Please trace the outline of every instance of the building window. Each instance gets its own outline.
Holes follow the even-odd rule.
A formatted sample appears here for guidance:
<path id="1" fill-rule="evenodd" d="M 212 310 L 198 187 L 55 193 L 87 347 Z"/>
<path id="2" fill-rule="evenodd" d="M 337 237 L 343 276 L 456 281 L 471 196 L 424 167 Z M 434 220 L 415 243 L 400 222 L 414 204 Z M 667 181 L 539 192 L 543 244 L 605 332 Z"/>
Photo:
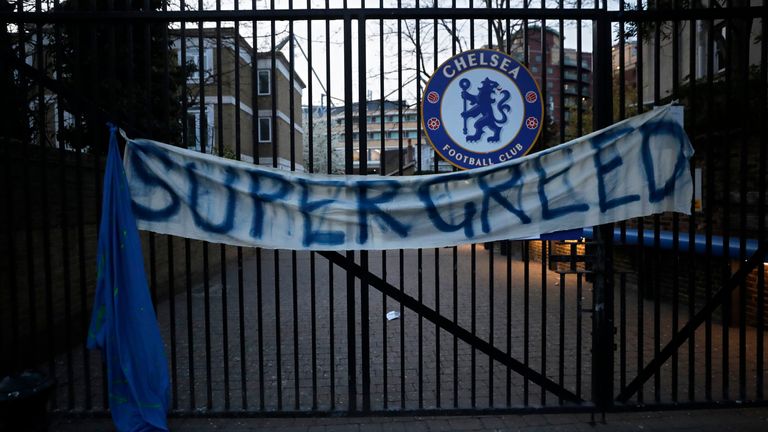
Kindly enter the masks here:
<path id="1" fill-rule="evenodd" d="M 272 141 L 271 122 L 271 117 L 259 117 L 258 131 L 259 143 L 268 143 Z"/>
<path id="2" fill-rule="evenodd" d="M 553 73 L 553 68 L 551 67 L 547 67 L 547 74 L 552 75 Z"/>
<path id="3" fill-rule="evenodd" d="M 215 135 L 214 131 L 213 114 L 214 111 L 212 106 L 208 105 L 206 108 L 206 117 L 201 117 L 199 109 L 190 109 L 186 115 L 186 133 L 185 137 L 187 148 L 202 151 L 204 145 L 206 153 L 213 154 L 215 145 L 214 139 Z M 202 142 L 203 132 L 205 126 L 205 143 Z"/>
<path id="4" fill-rule="evenodd" d="M 201 59 L 199 48 L 195 46 L 187 47 L 185 51 L 185 65 L 190 65 L 194 67 L 194 71 L 189 70 L 187 71 L 188 81 L 199 81 L 199 73 L 201 69 L 209 75 L 213 73 L 213 49 L 205 49 Z M 181 64 L 181 51 L 178 52 L 179 63 Z M 200 62 L 202 60 L 203 64 L 201 68 Z"/>
<path id="5" fill-rule="evenodd" d="M 715 25 L 713 29 L 714 50 L 713 63 L 714 70 L 719 72 L 725 69 L 726 65 L 727 28 L 725 21 Z"/>
<path id="6" fill-rule="evenodd" d="M 75 119 L 73 115 L 59 106 L 58 102 L 54 102 L 53 107 L 54 141 L 59 147 L 63 144 L 67 150 L 74 150 L 69 141 L 63 137 L 67 135 L 68 131 L 72 130 L 75 126 Z M 63 123 L 60 123 L 60 114 L 63 121 Z M 36 110 L 37 103 L 34 104 Z"/>
<path id="7" fill-rule="evenodd" d="M 268 95 L 271 93 L 270 70 L 266 69 L 259 69 L 258 72 L 258 86 L 257 84 L 258 91 L 258 95 Z"/>

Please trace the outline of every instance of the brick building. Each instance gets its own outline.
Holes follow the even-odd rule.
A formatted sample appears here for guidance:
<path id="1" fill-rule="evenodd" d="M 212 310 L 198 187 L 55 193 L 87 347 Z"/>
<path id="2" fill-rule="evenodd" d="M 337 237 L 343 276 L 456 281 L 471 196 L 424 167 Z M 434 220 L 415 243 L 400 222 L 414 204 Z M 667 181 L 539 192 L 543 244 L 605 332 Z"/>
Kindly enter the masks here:
<path id="1" fill-rule="evenodd" d="M 564 47 L 562 37 L 555 29 L 545 28 L 544 42 L 542 45 L 542 29 L 538 26 L 528 26 L 526 38 L 520 30 L 512 35 L 511 44 L 511 54 L 523 63 L 525 59 L 525 48 L 527 43 L 528 68 L 541 87 L 542 95 L 545 101 L 545 111 L 553 123 L 557 124 L 560 120 L 560 114 L 563 109 L 564 118 L 567 125 L 577 120 L 571 118 L 575 113 L 581 97 L 582 112 L 586 112 L 591 106 L 592 94 L 592 53 Z"/>
<path id="2" fill-rule="evenodd" d="M 295 71 L 291 75 L 291 63 L 281 52 L 255 52 L 246 39 L 236 33 L 234 28 L 220 28 L 221 39 L 217 42 L 217 30 L 213 28 L 203 28 L 203 52 L 201 56 L 199 45 L 199 29 L 188 29 L 184 35 L 185 48 L 184 53 L 186 64 L 193 65 L 196 70 L 188 76 L 188 104 L 186 123 L 186 140 L 188 147 L 212 153 L 218 150 L 220 131 L 226 152 L 234 152 L 238 125 L 241 145 L 242 160 L 252 161 L 257 157 L 260 164 L 272 165 L 276 159 L 278 167 L 291 169 L 291 144 L 294 148 L 295 169 L 304 171 L 302 145 L 303 137 L 301 101 L 305 84 Z M 178 61 L 182 61 L 181 55 L 182 33 L 174 29 L 171 34 Z M 201 103 L 200 68 L 203 72 L 204 84 L 202 88 L 205 115 L 201 114 Z M 273 119 L 273 94 L 280 95 L 276 99 L 275 118 Z M 236 86 L 236 67 L 239 72 L 239 93 Z M 219 66 L 217 49 L 221 49 L 221 63 Z M 293 113 L 291 114 L 291 90 L 293 94 Z M 219 83 L 222 90 L 221 98 L 217 93 Z"/>

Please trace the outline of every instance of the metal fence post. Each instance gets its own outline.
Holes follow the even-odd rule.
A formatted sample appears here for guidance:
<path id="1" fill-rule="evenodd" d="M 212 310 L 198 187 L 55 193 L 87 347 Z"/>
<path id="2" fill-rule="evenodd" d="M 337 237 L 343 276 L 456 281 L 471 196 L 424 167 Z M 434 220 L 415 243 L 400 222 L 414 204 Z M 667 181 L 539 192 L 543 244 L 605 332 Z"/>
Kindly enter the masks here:
<path id="1" fill-rule="evenodd" d="M 602 412 L 604 420 L 605 411 L 612 406 L 614 381 L 613 306 L 613 224 L 605 224 L 594 229 L 596 246 L 593 270 L 595 274 L 594 283 L 593 341 L 592 354 L 592 391 L 594 405 Z M 594 126 L 595 130 L 609 126 L 612 120 L 611 20 L 607 14 L 597 19 L 594 28 L 594 37 L 596 54 L 594 68 L 595 75 L 594 84 L 595 108 Z M 603 9 L 607 7 L 604 2 Z"/>

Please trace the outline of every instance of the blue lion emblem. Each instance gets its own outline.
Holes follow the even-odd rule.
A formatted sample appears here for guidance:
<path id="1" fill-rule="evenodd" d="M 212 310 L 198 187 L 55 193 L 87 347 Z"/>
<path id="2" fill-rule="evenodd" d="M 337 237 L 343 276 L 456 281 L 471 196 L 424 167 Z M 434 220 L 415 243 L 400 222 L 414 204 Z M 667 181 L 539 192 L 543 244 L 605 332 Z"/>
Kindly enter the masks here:
<path id="1" fill-rule="evenodd" d="M 458 83 L 462 89 L 461 95 L 464 102 L 464 111 L 460 114 L 464 120 L 464 125 L 463 132 L 468 142 L 476 142 L 482 137 L 486 127 L 494 134 L 487 139 L 488 142 L 498 142 L 500 139 L 500 133 L 504 125 L 508 119 L 507 114 L 511 109 L 510 105 L 505 103 L 510 97 L 510 92 L 506 90 L 501 90 L 498 83 L 488 78 L 484 79 L 478 89 L 477 95 L 467 92 L 471 84 L 469 79 L 464 78 Z M 468 136 L 467 123 L 467 119 L 479 117 L 474 123 L 474 134 Z M 500 93 L 502 97 L 500 101 L 496 102 L 495 95 L 497 88 L 502 91 Z M 496 118 L 494 112 L 494 102 L 496 108 L 501 114 L 501 118 Z M 468 108 L 467 103 L 473 106 Z"/>

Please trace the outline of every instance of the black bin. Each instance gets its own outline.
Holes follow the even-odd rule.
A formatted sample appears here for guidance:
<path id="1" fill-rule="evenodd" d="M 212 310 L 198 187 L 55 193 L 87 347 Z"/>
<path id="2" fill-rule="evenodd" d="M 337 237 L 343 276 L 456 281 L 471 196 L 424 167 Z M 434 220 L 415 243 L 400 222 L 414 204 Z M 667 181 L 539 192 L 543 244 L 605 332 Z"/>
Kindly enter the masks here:
<path id="1" fill-rule="evenodd" d="M 33 371 L 26 371 L 16 375 L 6 376 L 0 382 L 0 431 L 47 431 L 49 420 L 47 413 L 47 404 L 49 396 L 54 386 L 54 380 L 41 373 Z"/>

